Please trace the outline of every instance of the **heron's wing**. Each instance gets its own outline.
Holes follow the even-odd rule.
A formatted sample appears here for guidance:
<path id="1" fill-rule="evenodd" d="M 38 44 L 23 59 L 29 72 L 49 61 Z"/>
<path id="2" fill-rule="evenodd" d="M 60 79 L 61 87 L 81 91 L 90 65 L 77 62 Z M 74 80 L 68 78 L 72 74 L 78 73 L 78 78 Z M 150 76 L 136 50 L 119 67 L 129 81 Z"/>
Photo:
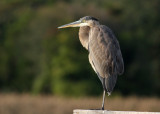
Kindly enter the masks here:
<path id="1" fill-rule="evenodd" d="M 112 61 L 112 64 L 110 65 L 115 65 L 114 67 L 112 66 L 112 71 L 111 75 L 114 72 L 118 74 L 119 75 L 123 74 L 124 70 L 124 64 L 123 59 L 120 48 L 119 43 L 117 39 L 111 30 L 111 29 L 103 25 L 102 27 L 101 25 L 101 30 L 100 34 L 101 34 L 98 39 L 99 39 L 100 42 L 104 39 L 105 40 L 104 43 L 99 43 L 101 46 L 102 47 L 104 47 L 105 46 L 107 50 L 105 50 L 106 56 L 107 54 L 111 56 L 109 58 L 108 61 Z M 109 42 L 109 44 L 107 47 L 107 42 Z M 101 37 L 102 36 L 104 37 Z"/>
<path id="2" fill-rule="evenodd" d="M 115 85 L 117 77 L 117 75 L 122 74 L 124 69 L 122 54 L 121 53 L 119 44 L 116 38 L 112 32 L 108 27 L 104 26 L 100 25 L 102 26 L 94 27 L 92 28 L 90 33 L 89 42 L 89 55 L 92 62 L 93 63 L 92 68 L 93 66 L 96 68 L 94 68 L 98 74 L 100 78 L 100 79 L 102 78 L 105 80 L 101 80 L 102 83 L 109 92 L 112 91 Z"/>

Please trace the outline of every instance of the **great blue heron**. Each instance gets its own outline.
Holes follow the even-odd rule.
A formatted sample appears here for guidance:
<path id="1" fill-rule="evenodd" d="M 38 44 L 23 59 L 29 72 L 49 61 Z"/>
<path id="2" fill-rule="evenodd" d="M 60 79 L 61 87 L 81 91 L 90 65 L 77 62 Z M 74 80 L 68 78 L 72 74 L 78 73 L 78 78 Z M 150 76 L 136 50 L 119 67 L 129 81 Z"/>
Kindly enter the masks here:
<path id="1" fill-rule="evenodd" d="M 102 84 L 104 90 L 103 95 L 102 106 L 102 110 L 104 110 L 105 92 L 107 92 L 109 96 L 110 95 L 116 83 L 117 77 L 117 75 L 121 75 L 124 71 L 124 65 L 122 56 L 120 48 L 119 43 L 116 38 L 111 29 L 104 25 L 101 25 L 97 19 L 93 17 L 89 16 L 84 16 L 86 17 L 81 18 L 77 21 L 67 24 L 63 25 L 57 28 L 76 27 L 80 27 L 79 32 L 79 38 L 81 43 L 83 47 L 87 49 L 89 53 L 89 61 L 92 67 L 97 74 Z"/>

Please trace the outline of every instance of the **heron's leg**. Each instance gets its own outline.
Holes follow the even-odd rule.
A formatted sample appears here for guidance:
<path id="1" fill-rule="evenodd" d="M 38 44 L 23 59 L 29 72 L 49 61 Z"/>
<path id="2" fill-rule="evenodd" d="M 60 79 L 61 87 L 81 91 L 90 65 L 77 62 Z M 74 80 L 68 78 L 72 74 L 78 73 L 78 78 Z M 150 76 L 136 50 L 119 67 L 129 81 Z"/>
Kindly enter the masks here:
<path id="1" fill-rule="evenodd" d="M 103 91 L 103 95 L 102 106 L 102 110 L 104 110 L 104 106 L 105 98 L 105 90 Z"/>

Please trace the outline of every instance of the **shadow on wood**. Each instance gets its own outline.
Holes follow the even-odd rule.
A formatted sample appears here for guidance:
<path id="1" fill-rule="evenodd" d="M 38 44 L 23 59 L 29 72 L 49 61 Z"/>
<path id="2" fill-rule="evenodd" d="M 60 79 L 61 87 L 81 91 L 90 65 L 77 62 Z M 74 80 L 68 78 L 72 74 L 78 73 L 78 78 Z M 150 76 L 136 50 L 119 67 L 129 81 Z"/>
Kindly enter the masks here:
<path id="1" fill-rule="evenodd" d="M 74 111 L 73 109 L 73 114 L 160 114 L 160 112 L 143 112 L 129 111 L 114 111 L 100 110 L 89 110 L 75 109 Z"/>

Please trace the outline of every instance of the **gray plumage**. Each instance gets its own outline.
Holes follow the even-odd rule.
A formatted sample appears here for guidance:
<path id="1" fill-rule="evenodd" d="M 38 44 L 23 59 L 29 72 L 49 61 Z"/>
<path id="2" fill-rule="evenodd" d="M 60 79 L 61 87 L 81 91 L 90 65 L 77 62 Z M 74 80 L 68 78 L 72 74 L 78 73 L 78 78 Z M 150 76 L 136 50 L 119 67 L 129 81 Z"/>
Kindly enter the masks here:
<path id="1" fill-rule="evenodd" d="M 94 25 L 96 26 L 88 27 L 80 27 L 79 34 L 79 38 L 81 43 L 89 52 L 89 61 L 92 67 L 97 74 L 101 81 L 104 89 L 110 94 L 112 92 L 117 80 L 117 75 L 121 75 L 123 73 L 124 69 L 122 54 L 121 53 L 119 43 L 111 30 L 111 29 L 106 26 L 98 24 Z"/>
<path id="2" fill-rule="evenodd" d="M 68 24 L 60 27 L 58 28 L 71 27 L 80 26 L 79 34 L 79 38 L 81 43 L 83 47 L 87 49 L 89 53 L 89 61 L 92 67 L 97 74 L 99 78 L 102 83 L 104 90 L 104 94 L 103 98 L 102 109 L 104 109 L 104 105 L 105 91 L 110 95 L 114 88 L 117 80 L 117 75 L 121 75 L 124 71 L 124 65 L 122 56 L 118 40 L 116 38 L 111 29 L 104 25 L 99 24 L 98 20 L 95 18 L 88 16 L 81 18 L 80 20 L 73 23 Z M 79 23 L 79 25 L 76 24 Z"/>

